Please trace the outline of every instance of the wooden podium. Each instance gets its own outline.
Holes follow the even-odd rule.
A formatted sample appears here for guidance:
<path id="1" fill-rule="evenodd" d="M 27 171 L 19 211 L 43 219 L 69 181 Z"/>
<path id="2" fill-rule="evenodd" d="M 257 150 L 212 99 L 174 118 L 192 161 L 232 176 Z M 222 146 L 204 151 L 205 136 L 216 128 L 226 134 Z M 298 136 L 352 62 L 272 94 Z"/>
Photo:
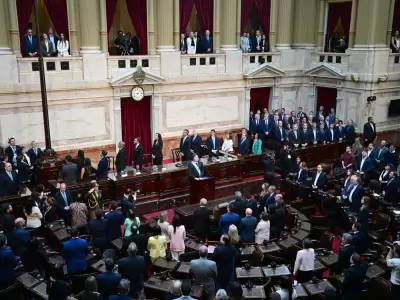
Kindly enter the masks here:
<path id="1" fill-rule="evenodd" d="M 211 177 L 204 177 L 201 179 L 197 180 L 191 177 L 190 178 L 190 204 L 194 204 L 199 203 L 200 199 L 204 198 L 208 201 L 213 200 L 215 200 L 215 178 Z"/>

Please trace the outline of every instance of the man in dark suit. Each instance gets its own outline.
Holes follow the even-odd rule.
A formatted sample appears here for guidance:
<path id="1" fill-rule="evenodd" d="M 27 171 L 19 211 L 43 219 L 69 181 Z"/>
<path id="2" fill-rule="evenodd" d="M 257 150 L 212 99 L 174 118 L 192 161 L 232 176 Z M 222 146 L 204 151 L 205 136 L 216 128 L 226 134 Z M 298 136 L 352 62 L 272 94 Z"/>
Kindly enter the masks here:
<path id="1" fill-rule="evenodd" d="M 49 28 L 48 34 L 48 38 L 49 42 L 51 42 L 53 46 L 52 47 L 53 50 L 51 56 L 57 56 L 58 52 L 57 49 L 57 45 L 59 40 L 58 36 L 54 34 L 54 32 L 53 28 Z"/>
<path id="2" fill-rule="evenodd" d="M 109 241 L 112 241 L 122 236 L 121 229 L 121 225 L 125 224 L 124 223 L 124 217 L 122 212 L 117 210 L 118 206 L 117 202 L 116 201 L 112 201 L 110 206 L 111 210 L 107 213 L 105 215 L 105 219 L 108 220 L 108 237 Z"/>
<path id="3" fill-rule="evenodd" d="M 362 227 L 360 223 L 357 222 L 352 225 L 353 236 L 352 234 L 352 244 L 355 248 L 355 252 L 361 255 L 367 250 L 367 241 L 365 236 L 363 232 L 362 231 Z"/>
<path id="4" fill-rule="evenodd" d="M 355 140 L 355 128 L 353 123 L 354 122 L 350 120 L 346 126 L 345 127 L 345 131 L 346 141 L 351 144 L 353 144 Z"/>
<path id="5" fill-rule="evenodd" d="M 203 197 L 200 201 L 200 207 L 196 208 L 194 211 L 193 216 L 193 220 L 195 236 L 197 237 L 200 242 L 204 242 L 208 234 L 209 230 L 210 219 L 211 211 L 206 207 L 207 203 L 207 200 Z"/>
<path id="6" fill-rule="evenodd" d="M 98 180 L 103 179 L 107 179 L 109 167 L 108 168 L 108 163 L 107 154 L 108 154 L 106 150 L 102 150 L 100 156 L 101 158 L 98 164 L 96 175 L 96 177 Z"/>
<path id="7" fill-rule="evenodd" d="M 319 164 L 317 167 L 317 171 L 315 175 L 313 176 L 312 181 L 312 188 L 315 189 L 323 189 L 325 186 L 327 182 L 327 177 L 325 173 L 324 173 L 321 165 Z"/>
<path id="8" fill-rule="evenodd" d="M 23 253 L 28 245 L 31 237 L 29 231 L 24 228 L 25 224 L 25 220 L 21 218 L 17 218 L 15 221 L 15 228 L 12 249 L 15 255 L 21 257 Z"/>
<path id="9" fill-rule="evenodd" d="M 250 43 L 251 41 L 251 51 L 254 52 L 262 52 L 262 39 L 261 34 L 259 30 L 257 30 L 255 36 L 252 37 Z"/>
<path id="10" fill-rule="evenodd" d="M 72 228 L 70 232 L 72 239 L 68 241 L 64 242 L 61 254 L 65 260 L 67 266 L 68 274 L 81 273 L 85 272 L 87 268 L 87 264 L 86 257 L 89 252 L 87 240 L 79 238 L 77 229 Z"/>
<path id="11" fill-rule="evenodd" d="M 385 165 L 387 164 L 387 157 L 389 153 L 389 148 L 388 150 L 387 144 L 385 140 L 383 140 L 382 139 L 381 144 L 376 150 L 376 165 L 379 170 L 383 170 Z"/>
<path id="12" fill-rule="evenodd" d="M 389 174 L 389 178 L 385 188 L 383 192 L 384 196 L 384 200 L 392 203 L 396 204 L 400 201 L 399 196 L 400 184 L 400 180 L 397 176 L 396 178 L 396 174 L 394 171 L 390 171 Z"/>
<path id="13" fill-rule="evenodd" d="M 184 129 L 182 135 L 182 137 L 180 141 L 180 153 L 182 161 L 189 161 L 191 158 L 191 148 L 190 137 L 188 136 L 189 132 L 187 129 Z"/>
<path id="14" fill-rule="evenodd" d="M 121 173 L 121 171 L 124 171 L 126 166 L 126 153 L 124 147 L 125 147 L 125 143 L 121 141 L 118 145 L 119 150 L 116 157 L 115 166 L 117 170 L 118 173 Z"/>
<path id="15" fill-rule="evenodd" d="M 209 136 L 206 141 L 207 149 L 208 147 L 210 157 L 214 156 L 217 157 L 219 156 L 220 142 L 220 141 L 218 137 L 216 137 L 216 133 L 214 129 L 213 128 L 210 132 L 210 136 Z"/>
<path id="16" fill-rule="evenodd" d="M 335 125 L 334 124 L 330 124 L 328 129 L 326 131 L 326 142 L 328 143 L 332 143 L 338 141 L 337 133 L 335 129 Z"/>
<path id="17" fill-rule="evenodd" d="M 360 212 L 361 205 L 361 201 L 364 195 L 365 195 L 365 191 L 361 184 L 361 180 L 359 176 L 355 176 L 353 180 L 352 181 L 353 186 L 350 192 L 349 193 L 348 199 L 351 204 L 351 210 L 356 213 Z"/>
<path id="18" fill-rule="evenodd" d="M 200 284 L 204 287 L 203 291 L 203 295 L 204 299 L 213 299 L 215 292 L 215 281 L 217 277 L 217 267 L 215 262 L 207 259 L 208 251 L 207 246 L 200 246 L 199 252 L 200 258 L 191 261 L 189 271 L 189 275 L 196 283 Z"/>
<path id="19" fill-rule="evenodd" d="M 241 141 L 240 139 L 238 150 L 238 155 L 245 155 L 249 153 L 250 142 L 246 135 L 242 134 Z"/>
<path id="20" fill-rule="evenodd" d="M 257 226 L 257 222 L 258 223 L 256 218 L 252 216 L 252 210 L 248 207 L 245 211 L 246 216 L 241 219 L 240 224 L 239 233 L 240 231 L 240 236 L 242 239 L 243 243 L 254 243 L 255 241 L 255 230 Z"/>
<path id="21" fill-rule="evenodd" d="M 131 284 L 130 289 L 129 296 L 134 297 L 141 299 L 146 299 L 144 292 L 144 284 L 143 279 L 145 276 L 146 269 L 145 265 L 145 261 L 143 256 L 138 256 L 137 253 L 138 249 L 136 243 L 131 243 L 128 247 L 128 257 L 119 260 L 118 267 L 118 273 L 122 275 L 123 278 L 128 278 Z"/>
<path id="22" fill-rule="evenodd" d="M 34 166 L 35 166 L 38 158 L 40 158 L 41 154 L 41 148 L 37 147 L 36 142 L 34 141 L 31 142 L 31 147 L 28 151 L 28 155 L 30 159 L 31 165 Z"/>
<path id="23" fill-rule="evenodd" d="M 306 168 L 306 164 L 305 162 L 301 162 L 301 166 L 297 174 L 296 182 L 299 184 L 305 184 L 307 180 L 308 176 L 308 172 Z"/>
<path id="24" fill-rule="evenodd" d="M 67 221 L 70 219 L 69 207 L 72 202 L 72 197 L 71 193 L 67 188 L 65 183 L 61 183 L 59 191 L 54 194 L 55 202 L 55 204 L 57 208 L 57 212 L 60 217 Z"/>
<path id="25" fill-rule="evenodd" d="M 143 154 L 144 150 L 141 144 L 140 143 L 140 138 L 138 137 L 137 136 L 134 140 L 135 149 L 134 150 L 134 166 L 136 169 L 141 171 L 142 170 L 142 166 Z"/>
<path id="26" fill-rule="evenodd" d="M 106 272 L 96 275 L 96 279 L 98 286 L 98 292 L 102 295 L 104 300 L 108 300 L 111 295 L 116 295 L 118 292 L 118 286 L 122 278 L 121 274 L 113 272 L 115 265 L 114 261 L 112 258 L 108 258 L 104 260 L 106 271 Z"/>
<path id="27" fill-rule="evenodd" d="M 234 204 L 230 203 L 227 208 L 227 213 L 223 214 L 220 219 L 219 226 L 220 233 L 221 235 L 226 234 L 228 234 L 229 226 L 233 224 L 237 227 L 238 227 L 240 222 L 240 218 L 238 214 L 234 213 Z"/>
<path id="28" fill-rule="evenodd" d="M 4 290 L 10 286 L 15 282 L 16 278 L 14 269 L 17 265 L 17 261 L 11 249 L 6 246 L 7 240 L 6 236 L 2 233 L 0 233 L 0 260 L 1 264 L 0 281 L 0 290 Z"/>
<path id="29" fill-rule="evenodd" d="M 119 282 L 118 289 L 118 294 L 110 296 L 109 299 L 110 300 L 131 300 L 132 298 L 128 296 L 130 289 L 131 282 L 127 279 L 123 279 Z"/>
<path id="30" fill-rule="evenodd" d="M 135 209 L 136 197 L 136 192 L 133 196 L 132 193 L 132 191 L 129 187 L 124 193 L 124 194 L 121 198 L 120 203 L 123 215 L 127 218 L 129 210 L 133 210 Z"/>
<path id="31" fill-rule="evenodd" d="M 300 144 L 301 142 L 300 131 L 299 133 L 297 124 L 294 124 L 293 126 L 293 130 L 289 132 L 289 137 L 288 135 L 289 143 L 290 144 L 292 148 L 293 147 L 297 148 Z"/>
<path id="32" fill-rule="evenodd" d="M 263 126 L 262 123 L 264 123 L 260 120 L 260 116 L 259 114 L 255 114 L 255 118 L 250 123 L 250 127 L 249 132 L 250 130 L 251 134 L 256 134 L 254 133 L 262 134 L 263 130 Z"/>
<path id="33" fill-rule="evenodd" d="M 377 153 L 375 149 L 374 150 L 374 145 L 373 143 L 369 143 L 368 146 L 367 150 L 366 148 L 367 153 L 367 157 L 368 157 L 372 160 L 373 164 L 374 167 L 376 162 L 377 157 Z"/>
<path id="34" fill-rule="evenodd" d="M 361 173 L 362 174 L 371 171 L 373 168 L 373 161 L 367 155 L 367 151 L 363 150 L 365 151 L 362 151 L 362 154 L 357 163 L 357 171 Z"/>
<path id="35" fill-rule="evenodd" d="M 205 35 L 201 41 L 202 47 L 202 52 L 205 53 L 212 53 L 213 51 L 213 41 L 211 35 L 210 37 L 210 32 L 211 31 L 207 30 L 205 31 Z"/>
<path id="36" fill-rule="evenodd" d="M 131 235 L 123 238 L 121 253 L 125 256 L 127 255 L 127 251 L 129 246 L 132 242 L 136 244 L 138 250 L 136 254 L 141 256 L 146 257 L 148 253 L 148 249 L 147 247 L 149 236 L 145 234 L 139 232 L 138 227 L 137 225 L 133 224 L 131 227 Z"/>
<path id="37" fill-rule="evenodd" d="M 197 134 L 196 130 L 194 130 L 192 131 L 192 135 L 190 138 L 190 139 L 191 150 L 195 151 L 193 152 L 199 155 L 200 158 L 201 154 L 201 150 L 202 138 Z"/>
<path id="38" fill-rule="evenodd" d="M 18 194 L 19 190 L 19 181 L 17 171 L 13 170 L 11 165 L 8 161 L 6 164 L 5 162 L 5 172 L 1 173 L 0 174 L 0 196 L 9 196 Z"/>
<path id="39" fill-rule="evenodd" d="M 346 138 L 346 131 L 344 125 L 343 127 L 343 122 L 344 121 L 340 120 L 339 119 L 338 124 L 335 129 L 336 129 L 337 137 L 339 141 L 344 141 Z"/>
<path id="40" fill-rule="evenodd" d="M 327 139 L 326 135 L 326 131 L 324 125 L 325 124 L 321 124 L 320 123 L 319 128 L 317 132 L 317 140 L 319 144 L 325 144 Z"/>
<path id="41" fill-rule="evenodd" d="M 193 178 L 199 178 L 204 177 L 204 167 L 202 162 L 198 160 L 200 159 L 196 153 L 193 158 L 193 161 L 188 164 L 188 168 L 189 176 Z"/>
<path id="42" fill-rule="evenodd" d="M 252 210 L 252 216 L 256 218 L 258 221 L 259 217 L 259 212 L 257 200 L 253 199 L 250 194 L 247 194 L 246 197 L 245 203 L 245 207 L 246 209 L 249 208 Z"/>
<path id="43" fill-rule="evenodd" d="M 238 216 L 239 214 L 240 219 L 244 217 L 245 215 L 245 203 L 242 198 L 242 195 L 240 191 L 236 191 L 235 194 L 235 200 L 232 202 L 231 203 L 233 206 L 232 212 L 237 214 Z"/>
<path id="44" fill-rule="evenodd" d="M 72 162 L 72 157 L 69 155 L 65 156 L 66 164 L 62 166 L 60 173 L 60 178 L 68 185 L 76 184 L 77 183 L 78 173 L 78 168 L 76 164 Z"/>
<path id="45" fill-rule="evenodd" d="M 364 142 L 364 146 L 366 146 L 370 143 L 372 143 L 375 141 L 376 137 L 376 126 L 374 122 L 372 117 L 368 117 L 368 122 L 364 124 L 363 131 Z"/>
<path id="46" fill-rule="evenodd" d="M 352 242 L 352 236 L 348 233 L 344 233 L 342 237 L 342 244 L 339 250 L 338 257 L 339 270 L 340 274 L 343 270 L 343 269 L 347 269 L 350 265 L 350 260 L 351 256 L 355 253 L 355 247 L 351 244 Z"/>
<path id="47" fill-rule="evenodd" d="M 278 121 L 278 126 L 274 126 L 273 133 L 274 136 L 276 141 L 279 143 L 283 143 L 286 139 L 286 133 L 283 127 L 283 123 L 282 121 Z"/>
<path id="48" fill-rule="evenodd" d="M 38 42 L 36 34 L 34 37 L 32 34 L 32 29 L 28 28 L 25 36 L 23 39 L 23 55 L 26 57 L 34 57 L 38 55 L 37 46 L 37 44 Z"/>
<path id="49" fill-rule="evenodd" d="M 360 255 L 355 253 L 350 257 L 351 264 L 349 268 L 345 271 L 344 278 L 342 286 L 342 300 L 360 300 L 363 298 L 362 293 L 363 287 L 363 283 L 366 277 L 366 268 L 362 263 Z"/>
<path id="50" fill-rule="evenodd" d="M 268 188 L 268 197 L 265 202 L 264 205 L 260 205 L 260 212 L 265 211 L 267 211 L 269 206 L 273 205 L 277 204 L 276 203 L 275 199 L 277 194 L 276 191 L 276 187 L 272 185 Z"/>
<path id="51" fill-rule="evenodd" d="M 5 149 L 5 153 L 8 158 L 8 163 L 9 161 L 12 165 L 14 170 L 16 168 L 17 160 L 17 156 L 21 154 L 21 147 L 17 145 L 16 146 L 15 138 L 10 138 L 8 141 L 9 146 L 6 148 Z"/>
<path id="52" fill-rule="evenodd" d="M 311 132 L 310 134 L 311 129 L 309 129 L 307 124 L 306 123 L 301 127 L 303 127 L 301 131 L 300 130 L 301 144 L 304 148 L 305 147 L 309 144 L 313 144 L 311 142 Z"/>
<path id="53" fill-rule="evenodd" d="M 268 113 L 264 115 L 264 119 L 261 122 L 260 131 L 261 129 L 261 138 L 265 140 L 269 138 L 271 135 L 273 127 L 273 122 L 268 114 Z"/>
<path id="54" fill-rule="evenodd" d="M 187 52 L 187 40 L 185 36 L 186 35 L 182 33 L 180 37 L 180 48 L 181 54 L 186 54 Z"/>

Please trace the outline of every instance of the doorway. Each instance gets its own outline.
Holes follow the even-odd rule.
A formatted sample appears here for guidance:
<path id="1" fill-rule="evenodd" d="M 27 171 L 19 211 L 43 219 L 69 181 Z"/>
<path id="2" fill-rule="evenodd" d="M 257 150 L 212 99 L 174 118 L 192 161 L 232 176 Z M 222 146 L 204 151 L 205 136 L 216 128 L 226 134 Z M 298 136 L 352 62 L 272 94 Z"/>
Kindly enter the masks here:
<path id="1" fill-rule="evenodd" d="M 269 87 L 262 87 L 260 88 L 252 88 L 250 91 L 250 111 L 253 111 L 255 114 L 258 109 L 262 112 L 265 107 L 269 110 L 270 98 L 271 88 Z"/>
<path id="2" fill-rule="evenodd" d="M 329 114 L 331 110 L 331 108 L 334 108 L 336 113 L 336 106 L 337 90 L 336 88 L 318 87 L 317 88 L 317 98 L 315 110 L 316 112 L 319 111 L 320 106 L 323 106 L 325 114 Z"/>

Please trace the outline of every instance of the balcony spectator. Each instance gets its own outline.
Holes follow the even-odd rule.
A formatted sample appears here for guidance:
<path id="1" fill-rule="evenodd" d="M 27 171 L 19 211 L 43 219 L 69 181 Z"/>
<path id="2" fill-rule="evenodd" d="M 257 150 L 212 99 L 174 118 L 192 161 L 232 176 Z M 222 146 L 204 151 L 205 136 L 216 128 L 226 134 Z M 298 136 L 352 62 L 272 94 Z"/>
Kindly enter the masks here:
<path id="1" fill-rule="evenodd" d="M 57 47 L 58 55 L 59 57 L 63 57 L 70 56 L 69 51 L 69 41 L 65 39 L 65 36 L 62 32 L 60 35 L 60 40 L 57 41 Z"/>
<path id="2" fill-rule="evenodd" d="M 399 53 L 400 51 L 400 33 L 398 29 L 395 32 L 394 36 L 392 36 L 391 40 L 392 52 L 395 53 Z"/>
<path id="3" fill-rule="evenodd" d="M 47 34 L 42 34 L 40 45 L 40 50 L 43 56 L 44 57 L 48 57 L 53 56 L 53 54 L 54 50 L 53 45 L 48 38 Z"/>
<path id="4" fill-rule="evenodd" d="M 192 54 L 190 55 L 196 54 L 196 48 L 197 50 L 196 42 L 197 44 L 197 39 L 195 39 L 194 34 L 193 32 L 190 32 L 190 34 L 188 38 L 186 39 L 187 47 L 187 54 Z"/>
<path id="5" fill-rule="evenodd" d="M 262 50 L 262 39 L 261 34 L 259 30 L 257 30 L 256 33 L 256 35 L 252 37 L 250 42 L 251 46 L 251 52 L 261 52 Z"/>
<path id="6" fill-rule="evenodd" d="M 26 57 L 35 57 L 38 55 L 37 48 L 37 37 L 36 35 L 32 35 L 32 29 L 30 28 L 28 28 L 26 32 L 26 34 L 23 40 L 23 55 Z"/>
<path id="7" fill-rule="evenodd" d="M 211 31 L 207 30 L 205 31 L 205 35 L 202 41 L 202 46 L 204 53 L 212 53 L 213 51 L 213 40 L 211 36 L 210 37 L 210 32 Z"/>
<path id="8" fill-rule="evenodd" d="M 249 34 L 246 32 L 244 32 L 240 40 L 240 42 L 241 48 L 244 53 L 250 52 L 250 45 Z"/>
<path id="9" fill-rule="evenodd" d="M 138 36 L 135 35 L 131 38 L 130 43 L 130 54 L 139 54 L 140 48 L 140 40 Z"/>
<path id="10" fill-rule="evenodd" d="M 196 50 L 195 54 L 203 53 L 202 52 L 202 41 L 200 36 L 199 36 L 197 31 L 195 31 L 194 34 L 194 38 L 196 46 Z"/>
<path id="11" fill-rule="evenodd" d="M 187 46 L 187 37 L 186 39 L 185 34 L 182 33 L 180 37 L 180 48 L 181 54 L 186 54 L 188 49 Z"/>
<path id="12" fill-rule="evenodd" d="M 269 48 L 268 40 L 267 39 L 265 34 L 262 35 L 261 46 L 262 52 L 268 52 Z"/>
<path id="13" fill-rule="evenodd" d="M 57 35 L 54 34 L 54 32 L 53 28 L 49 28 L 48 33 L 48 38 L 51 43 L 52 43 L 52 47 L 53 51 L 52 50 L 51 56 L 57 56 L 58 52 L 57 53 L 57 48 L 59 39 Z"/>

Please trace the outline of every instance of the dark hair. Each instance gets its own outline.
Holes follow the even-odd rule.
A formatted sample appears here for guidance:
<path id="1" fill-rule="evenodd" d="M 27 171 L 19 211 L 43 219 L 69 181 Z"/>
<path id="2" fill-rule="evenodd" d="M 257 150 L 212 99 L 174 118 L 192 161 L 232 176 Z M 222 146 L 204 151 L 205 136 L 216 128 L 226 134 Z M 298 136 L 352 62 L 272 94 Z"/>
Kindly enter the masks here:
<path id="1" fill-rule="evenodd" d="M 43 192 L 45 189 L 44 185 L 43 184 L 39 184 L 36 189 L 36 192 L 39 193 Z"/>
<path id="2" fill-rule="evenodd" d="M 398 245 L 395 245 L 394 250 L 398 257 L 399 255 L 400 257 L 400 245 L 396 244 Z"/>
<path id="3" fill-rule="evenodd" d="M 269 219 L 269 214 L 266 212 L 262 212 L 261 217 L 262 220 L 264 221 L 268 221 Z"/>
<path id="4" fill-rule="evenodd" d="M 289 276 L 282 276 L 280 277 L 281 287 L 284 289 L 288 290 L 289 298 L 287 299 L 292 300 L 292 296 L 293 292 L 292 282 Z"/>
<path id="5" fill-rule="evenodd" d="M 173 219 L 172 221 L 172 225 L 174 229 L 174 233 L 176 233 L 176 228 L 181 226 L 182 224 L 181 220 L 179 216 L 180 215 L 175 214 Z"/>
<path id="6" fill-rule="evenodd" d="M 64 280 L 65 278 L 64 274 L 63 265 L 58 263 L 57 264 L 56 263 L 52 269 L 51 267 L 52 271 L 50 272 L 50 276 L 54 278 L 56 280 Z"/>
<path id="7" fill-rule="evenodd" d="M 85 167 L 89 167 L 90 166 L 91 168 L 91 162 L 90 158 L 84 158 L 84 165 Z"/>
<path id="8" fill-rule="evenodd" d="M 72 159 L 71 155 L 66 155 L 65 159 L 67 162 L 71 162 L 72 160 Z"/>
<path id="9" fill-rule="evenodd" d="M 222 235 L 222 239 L 226 245 L 229 245 L 230 243 L 230 237 L 227 235 Z"/>
<path id="10" fill-rule="evenodd" d="M 162 141 L 162 137 L 160 133 L 156 133 L 157 136 L 159 141 Z"/>
<path id="11" fill-rule="evenodd" d="M 183 296 L 189 296 L 191 291 L 192 286 L 190 281 L 188 280 L 184 280 L 183 282 L 182 280 L 181 291 Z"/>
<path id="12" fill-rule="evenodd" d="M 303 245 L 304 249 L 308 249 L 312 248 L 313 245 L 310 239 L 306 238 L 305 240 L 304 238 Z"/>
<path id="13" fill-rule="evenodd" d="M 110 206 L 112 210 L 116 210 L 118 207 L 118 205 L 116 201 L 112 201 L 110 205 Z"/>
<path id="14" fill-rule="evenodd" d="M 70 235 L 73 237 L 77 237 L 79 233 L 77 228 L 72 227 L 70 231 Z"/>
<path id="15" fill-rule="evenodd" d="M 102 210 L 98 208 L 98 209 L 95 210 L 95 216 L 97 220 L 100 220 L 103 216 L 103 212 Z"/>
<path id="16" fill-rule="evenodd" d="M 77 156 L 80 158 L 85 158 L 85 155 L 83 150 L 79 149 L 77 153 Z"/>
<path id="17" fill-rule="evenodd" d="M 140 143 L 140 137 L 136 137 L 135 139 Z"/>
<path id="18" fill-rule="evenodd" d="M 4 247 L 6 245 L 7 239 L 5 235 L 6 234 L 0 233 L 0 247 Z"/>
<path id="19" fill-rule="evenodd" d="M 228 294 L 230 299 L 242 299 L 243 295 L 243 292 L 242 287 L 240 283 L 236 281 L 234 281 L 229 285 L 228 290 Z"/>
<path id="20" fill-rule="evenodd" d="M 101 153 L 103 157 L 106 157 L 108 153 L 106 150 L 102 150 Z"/>
<path id="21" fill-rule="evenodd" d="M 131 229 L 131 235 L 135 235 L 137 234 L 138 226 L 137 224 L 133 223 L 131 226 L 130 231 Z"/>
<path id="22" fill-rule="evenodd" d="M 9 203 L 4 203 L 1 205 L 0 214 L 0 215 L 7 214 L 7 211 L 10 205 Z"/>
<path id="23" fill-rule="evenodd" d="M 229 207 L 228 205 L 230 211 L 234 210 L 234 204 L 233 203 L 229 203 Z"/>
<path id="24" fill-rule="evenodd" d="M 353 262 L 355 265 L 359 265 L 361 262 L 361 258 L 359 254 L 358 253 L 354 253 L 351 257 Z"/>
<path id="25" fill-rule="evenodd" d="M 32 214 L 32 210 L 35 205 L 36 207 L 36 204 L 34 200 L 33 199 L 29 199 L 25 205 L 24 210 L 27 215 L 31 215 Z"/>
<path id="26" fill-rule="evenodd" d="M 19 154 L 21 155 L 17 155 L 16 159 L 17 163 L 21 163 L 23 159 L 23 155 Z"/>
<path id="27" fill-rule="evenodd" d="M 156 236 L 161 235 L 161 227 L 159 225 L 155 225 L 157 226 L 154 226 L 152 234 L 154 235 L 152 236 Z"/>
<path id="28" fill-rule="evenodd" d="M 113 271 L 115 264 L 113 259 L 112 258 L 108 258 L 106 259 L 105 260 L 105 267 L 108 272 L 109 272 Z"/>
<path id="29" fill-rule="evenodd" d="M 131 188 L 127 188 L 129 189 L 126 189 L 125 194 L 131 194 L 132 193 L 132 189 Z"/>
<path id="30" fill-rule="evenodd" d="M 251 198 L 251 194 L 250 193 L 246 193 L 245 197 L 247 198 L 245 199 L 250 199 Z"/>
<path id="31" fill-rule="evenodd" d="M 13 139 L 15 142 L 15 139 L 16 138 L 12 137 L 8 139 L 8 143 L 10 144 Z"/>
<path id="32" fill-rule="evenodd" d="M 135 219 L 136 217 L 136 213 L 134 209 L 130 209 L 128 212 L 128 218 L 131 219 Z"/>
<path id="33" fill-rule="evenodd" d="M 214 132 L 215 134 L 215 129 L 211 129 L 210 133 L 211 132 Z"/>
<path id="34" fill-rule="evenodd" d="M 362 229 L 362 227 L 360 223 L 358 222 L 356 222 L 353 224 L 357 231 L 361 231 Z"/>
<path id="35" fill-rule="evenodd" d="M 369 206 L 370 204 L 370 198 L 367 196 L 365 196 L 361 199 L 364 200 L 364 205 Z"/>

